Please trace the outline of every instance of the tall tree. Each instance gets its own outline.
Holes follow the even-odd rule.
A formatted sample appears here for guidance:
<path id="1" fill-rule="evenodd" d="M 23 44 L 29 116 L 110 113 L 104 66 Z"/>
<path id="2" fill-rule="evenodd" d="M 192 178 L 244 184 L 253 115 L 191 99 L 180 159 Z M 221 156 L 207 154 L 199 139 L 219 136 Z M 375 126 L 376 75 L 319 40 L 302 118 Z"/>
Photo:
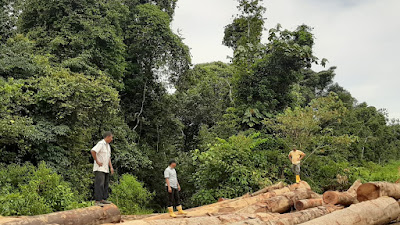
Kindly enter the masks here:
<path id="1" fill-rule="evenodd" d="M 69 68 L 74 72 L 83 72 L 90 75 L 96 75 L 104 72 L 115 80 L 114 85 L 118 86 L 122 80 L 123 74 L 125 70 L 125 64 L 124 55 L 125 47 L 122 36 L 122 31 L 118 23 L 119 17 L 124 17 L 127 12 L 126 7 L 117 0 L 107 1 L 103 0 L 97 1 L 93 0 L 73 1 L 63 0 L 57 1 L 43 0 L 25 0 L 22 10 L 22 13 L 19 18 L 18 30 L 26 35 L 36 43 L 36 47 L 42 54 L 50 54 L 54 56 L 50 59 L 56 63 L 60 63 L 65 67 Z"/>
<path id="2" fill-rule="evenodd" d="M 236 16 L 231 24 L 227 25 L 225 28 L 225 32 L 223 40 L 223 44 L 227 46 L 232 48 L 234 52 L 233 62 L 237 64 L 241 64 L 245 66 L 248 66 L 252 64 L 259 54 L 262 47 L 261 43 L 261 39 L 263 30 L 264 20 L 263 15 L 266 9 L 262 5 L 262 0 L 238 0 L 239 5 L 237 7 L 241 14 Z"/>

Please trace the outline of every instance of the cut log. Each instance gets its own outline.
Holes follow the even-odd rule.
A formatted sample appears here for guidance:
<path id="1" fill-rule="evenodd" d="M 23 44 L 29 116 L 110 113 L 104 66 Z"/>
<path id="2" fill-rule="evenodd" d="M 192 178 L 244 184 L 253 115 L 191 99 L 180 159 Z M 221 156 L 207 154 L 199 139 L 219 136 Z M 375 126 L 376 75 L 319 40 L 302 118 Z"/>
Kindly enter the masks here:
<path id="1" fill-rule="evenodd" d="M 227 200 L 215 203 L 208 205 L 186 210 L 188 212 L 188 216 L 193 217 L 197 217 L 209 215 L 214 215 L 230 213 L 234 213 L 244 208 L 263 201 L 272 197 L 279 196 L 292 191 L 299 189 L 306 189 L 310 190 L 311 189 L 308 183 L 304 181 L 299 182 L 301 183 L 297 183 L 284 188 L 278 189 L 265 193 L 250 197 L 243 196 L 235 199 Z M 146 220 L 153 220 L 168 219 L 170 215 L 166 214 L 146 218 Z"/>
<path id="2" fill-rule="evenodd" d="M 376 199 L 382 196 L 388 196 L 396 199 L 400 199 L 400 184 L 384 182 L 374 182 L 370 183 L 366 183 L 361 185 L 357 190 L 357 198 L 359 202 Z"/>
<path id="3" fill-rule="evenodd" d="M 398 203 L 395 199 L 388 197 L 382 197 L 377 199 L 354 204 L 349 207 L 318 218 L 301 224 L 304 225 L 314 225 L 329 224 L 352 225 L 380 225 L 387 224 L 399 217 L 400 211 L 400 207 Z"/>
<path id="4" fill-rule="evenodd" d="M 68 225 L 94 225 L 108 223 L 116 223 L 121 221 L 121 217 L 119 209 L 114 204 L 110 204 L 103 207 L 98 206 L 94 206 L 90 207 L 53 213 L 35 216 L 24 217 L 10 222 L 3 223 L 3 225 L 43 225 L 47 224 Z"/>
<path id="5" fill-rule="evenodd" d="M 255 203 L 240 210 L 237 212 L 244 213 L 257 213 L 268 212 L 281 213 L 286 212 L 291 209 L 291 208 L 297 200 L 306 199 L 311 198 L 311 197 L 313 193 L 311 190 L 302 188 L 304 189 L 300 189 L 285 193 L 279 196 L 272 197 Z"/>
<path id="6" fill-rule="evenodd" d="M 323 194 L 323 199 L 324 203 L 328 204 L 332 204 L 334 205 L 338 204 L 346 206 L 348 206 L 357 202 L 357 196 L 346 192 L 330 191 L 328 191 Z"/>
<path id="7" fill-rule="evenodd" d="M 295 209 L 299 211 L 323 205 L 323 201 L 322 198 L 317 198 L 319 199 L 305 199 L 296 201 L 294 205 Z"/>
<path id="8" fill-rule="evenodd" d="M 307 189 L 298 189 L 280 196 L 278 196 L 268 199 L 263 202 L 266 206 L 265 208 L 267 212 L 271 212 L 282 213 L 289 211 L 296 201 L 300 200 L 305 199 L 311 198 L 313 192 L 311 190 Z M 260 209 L 255 212 L 263 212 L 263 209 Z"/>
<path id="9" fill-rule="evenodd" d="M 251 194 L 251 196 L 255 196 L 268 192 L 285 187 L 285 184 L 282 182 L 277 182 L 279 183 L 269 186 L 268 186 L 262 189 Z"/>
<path id="10" fill-rule="evenodd" d="M 358 203 L 357 196 L 357 190 L 361 185 L 362 184 L 360 180 L 356 180 L 353 184 L 346 192 L 330 191 L 325 192 L 323 195 L 323 199 L 324 203 L 328 204 L 332 204 L 334 205 L 338 204 L 346 206 L 348 206 L 352 204 Z"/>

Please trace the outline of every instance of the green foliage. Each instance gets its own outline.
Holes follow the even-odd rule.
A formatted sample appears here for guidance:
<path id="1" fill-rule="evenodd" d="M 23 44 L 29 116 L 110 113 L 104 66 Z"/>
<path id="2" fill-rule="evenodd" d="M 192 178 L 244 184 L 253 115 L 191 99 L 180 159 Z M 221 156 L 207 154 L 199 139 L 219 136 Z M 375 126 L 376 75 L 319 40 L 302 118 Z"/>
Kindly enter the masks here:
<path id="1" fill-rule="evenodd" d="M 221 121 L 227 108 L 233 105 L 233 87 L 232 85 L 235 72 L 233 66 L 219 62 L 214 63 L 200 64 L 189 70 L 185 76 L 181 77 L 177 85 L 176 100 L 178 105 L 176 106 L 177 114 L 181 115 L 181 120 L 185 127 L 185 149 L 189 150 L 193 150 L 198 142 L 198 137 L 201 126 L 207 126 L 212 127 L 219 121 Z"/>
<path id="2" fill-rule="evenodd" d="M 253 63 L 255 59 L 259 58 L 261 51 L 263 47 L 260 43 L 262 35 L 263 30 L 264 20 L 263 15 L 266 10 L 264 6 L 262 6 L 262 0 L 238 0 L 239 5 L 237 7 L 241 14 L 236 16 L 231 24 L 227 25 L 224 32 L 223 44 L 227 46 L 232 48 L 234 52 L 233 62 L 238 65 L 245 67 L 249 67 Z"/>
<path id="3" fill-rule="evenodd" d="M 297 146 L 302 149 L 319 149 L 324 148 L 324 151 L 328 151 L 329 147 L 336 150 L 345 148 L 355 141 L 355 137 L 346 135 L 336 136 L 333 130 L 336 126 L 340 125 L 347 110 L 337 96 L 333 94 L 329 95 L 331 96 L 314 99 L 306 108 L 296 108 L 294 109 L 288 108 L 281 114 L 277 115 L 274 119 L 265 121 L 265 125 L 275 131 L 283 137 L 290 143 Z"/>
<path id="4" fill-rule="evenodd" d="M 283 143 L 271 137 L 260 137 L 260 133 L 255 133 L 247 136 L 242 134 L 230 137 L 228 140 L 219 139 L 217 143 L 213 145 L 208 149 L 203 151 L 197 150 L 193 152 L 193 159 L 196 172 L 193 175 L 194 182 L 197 192 L 191 197 L 195 204 L 205 204 L 213 202 L 220 197 L 231 198 L 237 197 L 246 193 L 255 191 L 264 186 L 271 183 L 272 180 L 276 180 L 276 177 L 269 173 L 268 151 L 275 149 L 284 149 Z"/>
<path id="5" fill-rule="evenodd" d="M 87 203 L 81 203 L 83 199 L 79 199 L 77 194 L 73 192 L 72 188 L 70 183 L 64 181 L 62 177 L 54 172 L 43 163 L 41 163 L 37 168 L 29 164 L 20 165 L 12 164 L 9 165 L 0 169 L 0 182 L 1 186 L 0 193 L 0 214 L 5 216 L 20 215 L 35 215 L 70 209 L 81 207 L 90 205 Z"/>
<path id="6" fill-rule="evenodd" d="M 133 175 L 125 174 L 120 177 L 119 183 L 114 183 L 111 187 L 113 191 L 109 199 L 116 204 L 123 214 L 131 215 L 136 214 L 145 214 L 152 213 L 152 211 L 146 208 L 149 204 L 150 201 L 153 197 L 155 195 L 144 188 L 143 183 L 139 182 Z"/>
<path id="7" fill-rule="evenodd" d="M 237 85 L 237 97 L 240 103 L 252 108 L 256 108 L 261 112 L 273 113 L 285 109 L 291 102 L 290 90 L 295 83 L 299 81 L 300 77 L 300 70 L 311 67 L 311 63 L 316 62 L 316 57 L 312 54 L 313 37 L 310 31 L 312 29 L 306 26 L 300 26 L 296 31 L 281 30 L 280 25 L 275 29 L 270 29 L 269 34 L 269 41 L 265 46 L 265 51 L 261 58 L 253 64 L 250 71 L 244 71 L 239 77 Z"/>
<path id="8" fill-rule="evenodd" d="M 5 77 L 23 78 L 27 78 L 35 75 L 41 72 L 39 65 L 37 65 L 37 61 L 40 57 L 34 54 L 33 51 L 34 43 L 28 40 L 25 36 L 21 35 L 16 35 L 15 37 L 8 39 L 6 43 L 0 45 L 0 76 Z"/>
<path id="9" fill-rule="evenodd" d="M 53 55 L 51 59 L 55 62 L 59 63 L 75 72 L 82 72 L 93 75 L 101 73 L 98 70 L 102 71 L 118 81 L 120 81 L 125 70 L 125 65 L 124 54 L 125 48 L 121 34 L 122 31 L 118 24 L 118 17 L 123 17 L 127 10 L 119 1 L 100 1 L 86 0 L 77 2 L 65 1 L 51 1 L 29 0 L 24 2 L 18 25 L 18 30 L 26 35 L 36 43 L 36 48 L 40 49 L 42 53 L 47 53 Z"/>

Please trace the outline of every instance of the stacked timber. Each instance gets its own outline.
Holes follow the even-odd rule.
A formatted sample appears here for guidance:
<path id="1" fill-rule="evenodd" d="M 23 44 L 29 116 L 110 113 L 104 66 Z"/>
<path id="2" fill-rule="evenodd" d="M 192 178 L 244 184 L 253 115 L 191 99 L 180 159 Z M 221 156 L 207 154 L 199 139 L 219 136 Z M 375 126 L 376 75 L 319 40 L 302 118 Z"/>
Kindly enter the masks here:
<path id="1" fill-rule="evenodd" d="M 346 192 L 330 191 L 325 192 L 322 196 L 313 192 L 308 184 L 304 182 L 287 186 L 281 183 L 270 186 L 251 194 L 247 194 L 241 197 L 234 199 L 229 199 L 209 205 L 187 210 L 188 215 L 176 218 L 171 218 L 166 214 L 135 221 L 124 223 L 127 225 L 164 225 L 168 224 L 175 225 L 209 225 L 213 224 L 256 225 L 294 225 L 298 224 L 311 225 L 336 224 L 345 225 L 378 225 L 389 224 L 400 220 L 400 206 L 398 201 L 400 198 L 400 184 L 395 184 L 383 182 L 378 182 L 362 184 L 360 181 L 356 181 Z"/>
<path id="2" fill-rule="evenodd" d="M 319 225 L 329 224 L 352 225 L 374 225 L 399 224 L 400 218 L 400 184 L 384 182 L 375 182 L 362 184 L 357 180 L 346 192 L 328 191 L 321 195 L 314 193 L 305 181 L 287 186 L 282 183 L 278 183 L 251 194 L 247 194 L 241 197 L 233 199 L 224 199 L 215 203 L 187 210 L 188 214 L 173 219 L 167 214 L 158 215 L 122 223 L 121 225 L 222 225 L 228 224 L 239 225 Z M 16 225 L 69 224 L 99 224 L 119 222 L 121 218 L 118 208 L 114 205 L 109 205 L 102 207 L 93 207 L 49 214 L 15 219 L 4 223 L 0 219 L 0 224 Z"/>

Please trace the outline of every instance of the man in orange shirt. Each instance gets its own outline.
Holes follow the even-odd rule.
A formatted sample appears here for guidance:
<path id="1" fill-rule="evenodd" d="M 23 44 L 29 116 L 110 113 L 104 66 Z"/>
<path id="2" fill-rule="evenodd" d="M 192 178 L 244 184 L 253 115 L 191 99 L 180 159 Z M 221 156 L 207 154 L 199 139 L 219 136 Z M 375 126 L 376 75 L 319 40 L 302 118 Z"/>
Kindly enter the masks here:
<path id="1" fill-rule="evenodd" d="M 300 181 L 300 166 L 301 160 L 305 157 L 305 153 L 301 151 L 296 149 L 296 147 L 293 147 L 293 149 L 289 154 L 288 156 L 292 163 L 292 170 L 294 174 L 295 172 L 296 178 L 296 183 L 299 183 Z"/>

